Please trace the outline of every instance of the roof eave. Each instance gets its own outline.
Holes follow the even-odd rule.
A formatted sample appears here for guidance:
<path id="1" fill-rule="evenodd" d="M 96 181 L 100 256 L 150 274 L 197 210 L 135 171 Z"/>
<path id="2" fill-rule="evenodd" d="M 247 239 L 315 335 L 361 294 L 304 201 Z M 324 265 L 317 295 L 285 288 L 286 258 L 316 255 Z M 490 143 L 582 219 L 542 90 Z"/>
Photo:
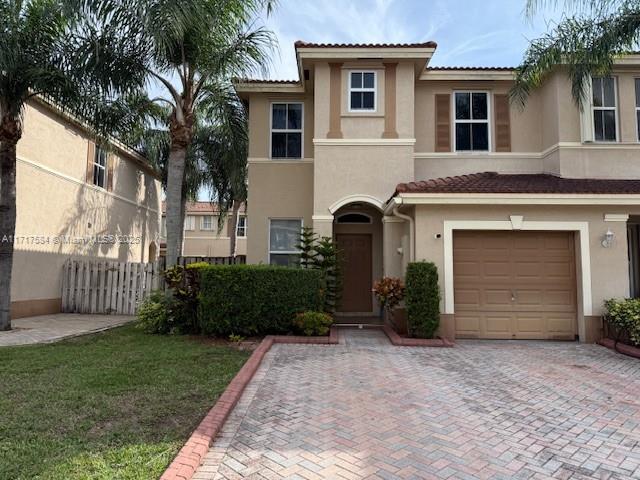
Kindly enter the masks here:
<path id="1" fill-rule="evenodd" d="M 431 193 L 409 192 L 398 192 L 395 196 L 403 205 L 438 204 L 449 204 L 470 205 L 474 204 L 493 205 L 497 204 L 518 205 L 533 205 L 537 204 L 546 205 L 640 205 L 640 194 L 584 194 L 578 193 L 574 194 L 544 193 Z"/>
<path id="2" fill-rule="evenodd" d="M 511 70 L 476 70 L 462 69 L 440 70 L 433 70 L 425 69 L 421 74 L 419 79 L 429 81 L 456 81 L 460 80 L 499 81 L 513 81 L 515 76 L 515 71 Z"/>

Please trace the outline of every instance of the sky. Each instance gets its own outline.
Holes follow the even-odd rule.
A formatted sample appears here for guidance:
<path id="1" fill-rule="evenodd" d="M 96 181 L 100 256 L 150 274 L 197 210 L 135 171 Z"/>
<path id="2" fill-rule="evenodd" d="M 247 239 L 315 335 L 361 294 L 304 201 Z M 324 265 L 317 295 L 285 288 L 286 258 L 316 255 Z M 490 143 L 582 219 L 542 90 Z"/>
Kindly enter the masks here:
<path id="1" fill-rule="evenodd" d="M 277 79 L 298 79 L 293 43 L 297 40 L 321 43 L 410 43 L 431 40 L 438 43 L 438 48 L 431 62 L 431 66 L 518 66 L 529 43 L 550 29 L 561 18 L 561 11 L 549 8 L 539 12 L 532 18 L 527 18 L 524 12 L 526 0 L 280 0 L 277 8 L 263 24 L 277 35 L 279 47 L 275 53 L 268 78 Z"/>

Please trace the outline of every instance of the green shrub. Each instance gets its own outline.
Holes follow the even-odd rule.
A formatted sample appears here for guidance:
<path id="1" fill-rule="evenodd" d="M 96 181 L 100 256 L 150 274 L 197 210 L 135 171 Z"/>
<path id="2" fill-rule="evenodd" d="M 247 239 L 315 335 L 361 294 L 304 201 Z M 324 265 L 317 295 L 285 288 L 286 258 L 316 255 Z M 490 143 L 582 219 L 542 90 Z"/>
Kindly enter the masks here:
<path id="1" fill-rule="evenodd" d="M 200 268 L 199 323 L 203 333 L 227 337 L 232 334 L 246 336 L 276 333 L 290 333 L 293 329 L 294 316 L 300 312 L 321 310 L 323 303 L 321 291 L 322 281 L 321 272 L 314 270 L 263 265 L 209 265 Z"/>
<path id="2" fill-rule="evenodd" d="M 605 307 L 607 311 L 605 315 L 605 320 L 612 331 L 611 334 L 617 340 L 628 341 L 631 345 L 640 346 L 640 299 L 627 299 L 623 300 L 611 299 L 605 301 Z"/>
<path id="3" fill-rule="evenodd" d="M 409 336 L 423 338 L 432 338 L 439 326 L 439 309 L 440 297 L 437 267 L 431 262 L 417 262 L 408 264 L 406 278 L 406 295 L 405 300 L 407 311 L 407 324 Z"/>
<path id="4" fill-rule="evenodd" d="M 294 326 L 298 332 L 308 336 L 320 336 L 327 335 L 331 326 L 333 323 L 333 318 L 328 314 L 320 312 L 307 311 L 309 312 L 300 313 L 295 317 Z"/>
<path id="5" fill-rule="evenodd" d="M 196 334 L 200 332 L 197 316 L 198 310 L 199 276 L 200 267 L 208 266 L 208 263 L 202 262 L 191 264 L 186 267 L 180 265 L 176 265 L 164 271 L 163 274 L 167 286 L 171 292 L 171 301 L 168 307 L 170 311 L 169 314 L 174 325 L 174 331 L 171 333 L 187 333 Z"/>
<path id="6" fill-rule="evenodd" d="M 154 292 L 139 305 L 137 313 L 137 327 L 147 333 L 156 334 L 165 334 L 174 333 L 176 326 L 170 311 L 171 309 L 172 300 L 161 291 Z"/>

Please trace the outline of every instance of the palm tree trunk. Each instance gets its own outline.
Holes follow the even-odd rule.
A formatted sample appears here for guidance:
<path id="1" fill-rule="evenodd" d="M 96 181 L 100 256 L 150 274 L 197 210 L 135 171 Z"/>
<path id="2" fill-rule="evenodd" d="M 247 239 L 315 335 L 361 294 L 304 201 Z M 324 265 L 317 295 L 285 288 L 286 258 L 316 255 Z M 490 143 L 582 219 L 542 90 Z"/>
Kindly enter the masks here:
<path id="1" fill-rule="evenodd" d="M 182 212 L 183 198 L 182 192 L 187 148 L 179 145 L 174 148 L 172 145 L 168 161 L 168 171 L 166 201 L 166 222 L 167 236 L 166 259 L 166 268 L 170 268 L 176 264 L 181 253 L 183 222 Z"/>
<path id="2" fill-rule="evenodd" d="M 237 233 L 238 215 L 241 204 L 240 202 L 234 200 L 232 208 L 232 214 L 230 220 L 231 224 L 230 239 L 230 257 L 235 258 L 237 254 Z"/>
<path id="3" fill-rule="evenodd" d="M 16 218 L 16 146 L 21 134 L 19 122 L 11 119 L 4 118 L 0 126 L 0 331 L 11 330 L 10 306 L 11 302 L 11 284 Z"/>

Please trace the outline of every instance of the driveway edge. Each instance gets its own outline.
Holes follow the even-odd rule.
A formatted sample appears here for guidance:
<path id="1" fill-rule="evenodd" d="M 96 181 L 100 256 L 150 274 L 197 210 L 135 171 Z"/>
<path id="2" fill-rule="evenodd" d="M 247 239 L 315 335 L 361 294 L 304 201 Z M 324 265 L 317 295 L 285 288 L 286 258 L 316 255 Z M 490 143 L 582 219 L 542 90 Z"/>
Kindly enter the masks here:
<path id="1" fill-rule="evenodd" d="M 402 337 L 389 326 L 385 324 L 381 327 L 391 343 L 395 346 L 404 346 L 427 347 L 439 347 L 450 348 L 455 346 L 455 344 L 443 338 L 428 339 L 410 338 Z"/>
<path id="2" fill-rule="evenodd" d="M 625 344 L 621 342 L 616 342 L 614 339 L 604 338 L 595 343 L 598 344 L 614 351 L 632 357 L 640 359 L 640 348 Z"/>
<path id="3" fill-rule="evenodd" d="M 265 355 L 275 343 L 290 344 L 316 344 L 333 345 L 338 344 L 338 328 L 332 325 L 329 335 L 324 337 L 276 336 L 266 336 L 247 361 L 229 384 L 216 403 L 197 427 L 160 478 L 160 480 L 190 480 L 202 462 L 211 445 L 244 391 L 258 369 Z"/>

